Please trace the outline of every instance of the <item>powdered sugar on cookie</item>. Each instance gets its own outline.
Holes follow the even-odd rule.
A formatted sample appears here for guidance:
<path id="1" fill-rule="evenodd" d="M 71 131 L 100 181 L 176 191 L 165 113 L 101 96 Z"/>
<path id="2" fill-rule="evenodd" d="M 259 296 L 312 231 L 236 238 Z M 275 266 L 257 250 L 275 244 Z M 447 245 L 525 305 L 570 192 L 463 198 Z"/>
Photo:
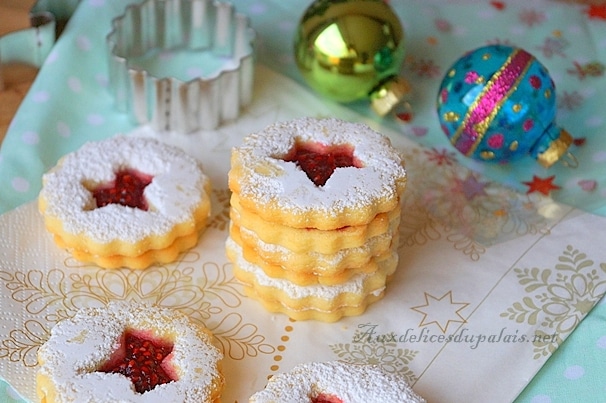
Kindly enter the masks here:
<path id="1" fill-rule="evenodd" d="M 267 243 L 260 239 L 256 233 L 240 226 L 239 233 L 244 233 L 249 244 L 263 259 L 273 263 L 286 266 L 293 271 L 308 271 L 312 266 L 315 273 L 319 275 L 339 271 L 345 268 L 355 268 L 360 267 L 368 262 L 373 257 L 387 250 L 392 242 L 393 234 L 391 229 L 387 232 L 370 238 L 363 245 L 354 247 L 341 249 L 334 253 L 329 254 L 318 252 L 313 250 L 308 252 L 298 253 L 278 244 Z"/>
<path id="2" fill-rule="evenodd" d="M 314 401 L 331 401 L 351 403 L 425 403 L 424 399 L 414 392 L 403 377 L 386 372 L 380 366 L 352 364 L 340 361 L 314 362 L 301 364 L 295 367 L 290 371 L 273 376 L 269 381 L 265 389 L 254 394 L 249 399 L 249 403 L 268 403 L 272 402 L 289 403 L 296 403 Z"/>
<path id="3" fill-rule="evenodd" d="M 56 401 L 67 402 L 93 401 L 98 402 L 149 402 L 154 401 L 177 402 L 212 402 L 223 388 L 223 378 L 217 366 L 223 355 L 212 343 L 210 333 L 203 328 L 192 324 L 187 317 L 173 310 L 149 306 L 114 302 L 103 308 L 86 308 L 78 311 L 74 317 L 60 322 L 52 329 L 50 338 L 38 351 L 40 366 L 38 380 L 39 394 L 54 393 Z M 171 355 L 167 358 L 178 376 L 177 380 L 159 385 L 144 393 L 137 393 L 129 379 L 119 373 L 107 373 L 97 371 L 101 366 L 120 345 L 121 336 L 128 329 L 147 331 L 156 337 L 171 340 L 174 344 Z"/>
<path id="4" fill-rule="evenodd" d="M 364 225 L 377 214 L 394 208 L 406 184 L 406 172 L 398 152 L 393 148 L 389 139 L 365 125 L 334 119 L 301 118 L 272 125 L 261 132 L 253 134 L 244 139 L 243 144 L 232 151 L 232 168 L 230 172 L 230 188 L 238 194 L 244 207 L 250 209 L 270 221 L 284 220 L 286 224 L 295 227 L 311 227 L 323 229 L 334 229 L 336 225 Z M 318 148 L 333 146 L 346 146 L 352 149 L 355 166 L 336 167 L 323 186 L 317 186 L 295 162 L 285 160 L 298 143 L 316 144 Z M 316 220 L 315 215 L 322 216 L 347 217 L 345 223 Z M 288 217 L 277 215 L 280 211 L 286 212 Z"/>
<path id="5" fill-rule="evenodd" d="M 238 270 L 248 273 L 250 277 L 254 278 L 255 288 L 263 287 L 269 290 L 274 289 L 285 293 L 287 297 L 293 300 L 302 300 L 306 298 L 312 298 L 325 301 L 319 303 L 324 305 L 328 304 L 347 294 L 355 295 L 358 299 L 356 306 L 367 295 L 377 290 L 383 290 L 388 277 L 395 271 L 398 260 L 397 252 L 393 252 L 385 259 L 377 263 L 379 268 L 376 273 L 358 273 L 342 284 L 332 285 L 323 285 L 319 284 L 300 286 L 284 279 L 268 277 L 261 268 L 245 260 L 242 255 L 242 248 L 229 237 L 226 241 L 226 250 L 234 262 L 237 277 Z"/>
<path id="6" fill-rule="evenodd" d="M 85 233 L 93 242 L 104 243 L 116 240 L 133 243 L 152 235 L 164 234 L 172 229 L 175 225 L 193 220 L 194 211 L 208 196 L 204 190 L 210 186 L 210 182 L 195 159 L 179 149 L 150 138 L 116 136 L 103 141 L 87 143 L 78 150 L 62 158 L 57 166 L 43 176 L 43 187 L 40 196 L 45 205 L 45 215 L 61 222 L 65 233 L 76 235 Z M 144 190 L 144 196 L 149 207 L 147 211 L 118 204 L 110 204 L 97 209 L 91 189 L 114 180 L 117 171 L 131 169 L 152 177 L 152 181 Z"/>

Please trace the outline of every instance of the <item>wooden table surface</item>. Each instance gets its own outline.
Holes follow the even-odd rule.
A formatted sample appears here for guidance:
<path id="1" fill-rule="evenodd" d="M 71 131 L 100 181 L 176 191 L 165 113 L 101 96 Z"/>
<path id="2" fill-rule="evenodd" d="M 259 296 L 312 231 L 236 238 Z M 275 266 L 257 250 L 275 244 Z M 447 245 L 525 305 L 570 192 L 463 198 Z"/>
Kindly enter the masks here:
<path id="1" fill-rule="evenodd" d="M 37 73 L 38 69 L 32 66 L 16 63 L 0 64 L 0 74 L 2 78 L 0 88 L 0 144 L 3 140 L 11 120 L 23 98 L 29 89 Z M 35 2 L 35 0 L 0 0 L 0 36 L 20 29 L 24 29 L 30 27 L 29 16 L 29 11 Z"/>

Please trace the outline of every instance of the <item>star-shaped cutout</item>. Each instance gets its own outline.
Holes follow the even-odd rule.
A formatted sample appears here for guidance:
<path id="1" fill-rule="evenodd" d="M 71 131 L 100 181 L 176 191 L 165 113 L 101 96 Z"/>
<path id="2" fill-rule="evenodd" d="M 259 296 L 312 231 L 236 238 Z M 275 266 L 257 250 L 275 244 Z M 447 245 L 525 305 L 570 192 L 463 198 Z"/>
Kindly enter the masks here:
<path id="1" fill-rule="evenodd" d="M 144 196 L 144 190 L 152 182 L 152 176 L 141 173 L 133 170 L 126 169 L 116 172 L 115 179 L 112 183 L 101 185 L 92 190 L 93 196 L 96 202 L 98 208 L 103 207 L 109 204 L 120 204 L 124 206 L 136 208 L 146 211 L 148 206 Z"/>
<path id="2" fill-rule="evenodd" d="M 449 291 L 440 297 L 433 296 L 426 292 L 424 292 L 425 304 L 413 307 L 411 309 L 424 315 L 419 325 L 421 327 L 433 324 L 437 325 L 443 333 L 446 333 L 448 326 L 452 323 L 466 323 L 466 319 L 459 313 L 470 304 L 469 303 L 453 301 L 452 291 Z"/>
<path id="3" fill-rule="evenodd" d="M 538 192 L 546 196 L 548 196 L 552 190 L 556 190 L 561 189 L 561 187 L 553 183 L 554 179 L 555 179 L 555 175 L 551 176 L 547 178 L 541 178 L 534 175 L 532 181 L 528 182 L 521 182 L 525 185 L 529 187 L 527 194 L 533 193 L 534 192 Z"/>
<path id="4" fill-rule="evenodd" d="M 171 382 L 176 379 L 176 374 L 169 361 L 173 350 L 173 342 L 148 337 L 148 332 L 128 329 L 124 334 L 118 349 L 113 352 L 107 362 L 99 368 L 98 372 L 122 374 L 131 380 L 138 394 L 142 394 L 153 389 L 159 385 Z"/>
<path id="5" fill-rule="evenodd" d="M 307 177 L 318 187 L 324 186 L 327 181 L 332 175 L 337 168 L 354 167 L 358 167 L 353 156 L 353 148 L 346 145 L 334 145 L 326 146 L 319 143 L 310 143 L 297 142 L 294 147 L 283 160 L 289 162 L 293 162 L 306 173 Z"/>

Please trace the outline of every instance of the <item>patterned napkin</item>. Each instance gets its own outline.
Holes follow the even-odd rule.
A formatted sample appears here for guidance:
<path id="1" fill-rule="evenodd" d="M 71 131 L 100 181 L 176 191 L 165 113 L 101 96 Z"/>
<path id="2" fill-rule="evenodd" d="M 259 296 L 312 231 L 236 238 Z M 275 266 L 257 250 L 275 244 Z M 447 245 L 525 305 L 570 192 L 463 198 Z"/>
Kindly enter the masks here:
<path id="1" fill-rule="evenodd" d="M 535 174 L 541 177 L 555 176 L 555 183 L 563 189 L 551 192 L 551 198 L 602 214 L 604 166 L 601 108 L 604 82 L 599 62 L 604 59 L 604 6 L 570 6 L 553 0 L 509 1 L 424 1 L 390 2 L 402 18 L 408 35 L 409 58 L 402 71 L 415 84 L 417 120 L 404 128 L 370 115 L 366 103 L 350 105 L 349 111 L 311 96 L 306 90 L 272 76 L 280 85 L 276 87 L 260 81 L 258 100 L 242 120 L 247 132 L 277 120 L 303 115 L 332 115 L 354 120 L 364 120 L 391 135 L 407 155 L 411 174 L 410 199 L 412 203 L 409 227 L 420 228 L 405 236 L 402 248 L 458 251 L 469 259 L 462 265 L 475 267 L 473 282 L 494 270 L 490 256 L 499 246 L 534 237 L 550 241 L 547 250 L 532 248 L 523 257 L 535 256 L 529 264 L 523 258 L 512 267 L 513 273 L 522 273 L 513 289 L 521 299 L 505 298 L 498 318 L 510 329 L 519 322 L 535 330 L 551 324 L 565 338 L 602 294 L 599 234 L 602 219 L 573 211 L 560 223 L 568 208 L 538 194 L 525 194 L 528 189 L 524 184 Z M 574 151 L 583 164 L 573 172 L 556 167 L 544 172 L 531 160 L 507 168 L 478 165 L 455 154 L 437 126 L 433 108 L 436 88 L 446 66 L 468 49 L 493 41 L 511 42 L 532 51 L 550 70 L 564 101 L 559 107 L 558 122 L 579 139 Z M 122 13 L 126 5 L 135 1 L 84 0 L 44 65 L 11 126 L 0 151 L 0 213 L 36 199 L 41 175 L 61 156 L 89 140 L 96 140 L 135 129 L 125 116 L 116 113 L 107 86 L 107 64 L 104 41 L 112 18 Z M 549 363 L 518 401 L 547 401 L 594 400 L 603 370 L 600 359 L 606 351 L 606 336 L 603 332 L 604 304 L 598 306 Z M 301 82 L 293 63 L 290 40 L 307 0 L 292 0 L 287 6 L 274 0 L 238 0 L 237 9 L 249 15 L 259 35 L 258 61 Z M 47 311 L 35 311 L 33 323 L 21 312 L 25 302 L 15 303 L 16 316 L 9 315 L 0 347 L 0 376 L 14 380 L 3 370 L 33 353 L 56 318 L 46 317 Z M 25 206 L 19 216 L 0 217 L 1 230 L 16 217 L 23 220 L 9 234 L 2 232 L 3 245 L 25 245 L 16 258 L 12 249 L 0 253 L 0 270 L 7 274 L 66 267 L 65 255 L 56 262 L 32 262 L 41 252 L 28 245 L 32 238 L 15 239 L 31 224 L 40 227 L 33 205 Z M 451 332 L 463 325 L 458 318 L 421 321 L 432 301 L 452 301 L 466 320 L 479 312 L 465 295 L 427 288 L 428 297 L 411 305 L 409 323 L 416 329 L 445 327 Z M 513 387 L 501 396 L 495 391 L 496 401 L 511 401 L 561 340 L 538 352 L 526 351 L 518 358 L 533 361 L 529 371 L 491 365 L 494 375 L 486 386 L 505 381 L 503 388 Z M 32 292 L 40 285 L 34 275 L 26 278 L 34 285 L 9 293 L 18 284 L 0 276 L 1 297 L 36 298 Z M 422 359 L 409 366 L 418 391 L 425 392 Z M 213 180 L 224 190 L 223 162 L 205 162 L 214 173 Z M 213 136 L 192 137 L 187 150 L 197 150 Z M 0 401 L 11 401 L 19 396 L 0 384 Z M 39 333 L 25 333 L 21 324 L 43 323 Z M 31 378 L 27 378 L 30 384 L 15 383 L 17 390 L 32 397 Z M 491 363 L 500 360 L 499 355 L 478 346 Z M 330 343 L 351 343 L 353 335 L 344 333 Z M 268 87 L 280 94 L 279 103 L 267 101 Z M 415 253 L 403 254 L 403 264 L 416 265 Z M 414 182 L 414 171 L 427 175 L 432 182 Z M 441 274 L 434 286 L 449 286 L 450 277 Z M 231 133 L 222 139 L 226 145 L 240 137 Z M 407 346 L 395 344 L 388 354 L 397 354 Z M 494 185 L 493 181 L 511 186 L 520 193 Z M 288 367 L 291 360 L 276 365 L 278 371 Z M 561 293 L 556 284 L 563 284 L 570 293 Z M 397 331 L 382 324 L 378 331 Z M 408 281 L 408 269 L 398 275 Z M 591 345 L 593 354 L 580 353 Z M 563 223 L 577 223 L 571 228 L 562 227 Z M 562 267 L 577 267 L 579 273 L 568 270 Z M 412 143 L 420 143 L 427 148 L 415 148 Z M 421 212 L 414 205 L 423 200 Z M 520 247 L 511 255 L 521 257 Z M 542 287 L 531 279 L 546 281 Z M 510 363 L 514 356 L 506 356 L 505 361 Z M 528 357 L 545 353 L 543 358 Z"/>
<path id="2" fill-rule="evenodd" d="M 467 0 L 429 1 L 390 1 L 391 5 L 401 18 L 407 37 L 406 59 L 401 74 L 411 83 L 414 93 L 412 103 L 416 116 L 412 124 L 401 126 L 395 120 L 378 118 L 364 101 L 347 105 L 362 115 L 388 126 L 422 145 L 453 154 L 459 163 L 522 193 L 533 190 L 533 177 L 552 181 L 554 186 L 551 196 L 558 201 L 601 215 L 606 215 L 606 139 L 603 135 L 606 123 L 601 106 L 606 102 L 606 82 L 604 73 L 606 69 L 606 5 L 567 4 L 551 0 L 511 0 L 507 1 Z M 450 144 L 440 128 L 435 108 L 439 84 L 450 66 L 466 52 L 488 44 L 497 43 L 519 46 L 531 53 L 549 70 L 557 89 L 557 124 L 568 130 L 575 139 L 575 145 L 569 149 L 579 162 L 578 169 L 571 169 L 560 163 L 546 170 L 530 157 L 505 165 L 480 163 L 462 156 Z M 267 8 L 255 15 L 255 26 L 259 27 L 263 41 L 258 58 L 272 67 L 299 82 L 305 84 L 294 63 L 291 39 L 301 12 L 308 2 L 302 0 L 300 9 L 293 7 L 287 10 Z M 285 35 L 270 35 L 276 13 L 284 14 L 278 27 Z"/>
<path id="3" fill-rule="evenodd" d="M 28 399 L 35 400 L 36 349 L 45 341 L 53 324 L 84 306 L 98 305 L 110 300 L 133 300 L 151 302 L 178 309 L 210 327 L 223 347 L 228 385 L 223 402 L 245 401 L 250 394 L 264 386 L 267 377 L 302 362 L 338 359 L 362 363 L 379 363 L 389 371 L 403 373 L 416 390 L 431 401 L 474 402 L 513 400 L 606 291 L 606 253 L 590 230 L 603 226 L 603 219 L 537 196 L 517 194 L 476 174 L 434 150 L 422 148 L 387 128 L 375 127 L 387 134 L 406 159 L 409 177 L 400 232 L 400 263 L 384 299 L 370 306 L 365 314 L 330 323 L 292 321 L 283 315 L 267 313 L 255 301 L 245 298 L 224 254 L 230 196 L 226 182 L 231 147 L 240 143 L 243 136 L 276 121 L 301 116 L 338 116 L 350 120 L 360 120 L 359 116 L 343 108 L 324 104 L 292 82 L 262 67 L 257 71 L 255 104 L 235 123 L 211 132 L 201 132 L 186 136 L 156 133 L 142 126 L 129 134 L 155 137 L 188 150 L 202 162 L 213 181 L 213 216 L 199 244 L 173 264 L 156 266 L 144 271 L 106 270 L 80 263 L 55 246 L 34 203 L 28 203 L 0 217 L 0 299 L 0 325 L 7 330 L 0 343 L 0 374 Z"/>
<path id="4" fill-rule="evenodd" d="M 512 0 L 508 1 L 464 0 L 444 2 L 440 0 L 391 1 L 391 5 L 401 18 L 407 37 L 407 58 L 401 73 L 413 86 L 416 118 L 411 125 L 401 126 L 389 119 L 378 119 L 364 101 L 348 105 L 351 109 L 408 137 L 417 143 L 451 154 L 461 164 L 522 193 L 528 192 L 534 176 L 551 180 L 554 186 L 551 196 L 560 202 L 606 216 L 606 138 L 602 134 L 606 124 L 602 111 L 606 89 L 604 77 L 606 52 L 606 5 L 569 4 L 552 0 Z M 559 163 L 546 171 L 530 158 L 503 166 L 478 163 L 459 155 L 450 144 L 440 129 L 435 110 L 436 95 L 441 79 L 450 65 L 467 51 L 491 43 L 504 43 L 519 46 L 530 52 L 547 67 L 556 85 L 558 104 L 557 123 L 576 137 L 575 145 L 570 149 L 580 163 L 578 169 L 569 169 Z M 133 126 L 125 119 L 115 116 L 111 95 L 107 88 L 107 61 L 105 37 L 111 28 L 110 21 L 122 13 L 126 5 L 140 0 L 116 2 L 104 0 L 83 0 L 59 42 L 48 58 L 35 85 L 14 120 L 0 152 L 0 188 L 8 190 L 0 194 L 0 212 L 4 212 L 36 197 L 40 185 L 38 176 L 61 155 L 90 138 L 99 139 Z M 237 10 L 248 15 L 258 35 L 256 60 L 305 85 L 294 63 L 292 42 L 298 21 L 310 0 L 292 0 L 287 7 L 274 0 L 242 0 L 236 3 Z M 62 112 L 56 116 L 47 116 L 49 103 Z M 95 93 L 94 99 L 81 100 L 91 93 Z"/>

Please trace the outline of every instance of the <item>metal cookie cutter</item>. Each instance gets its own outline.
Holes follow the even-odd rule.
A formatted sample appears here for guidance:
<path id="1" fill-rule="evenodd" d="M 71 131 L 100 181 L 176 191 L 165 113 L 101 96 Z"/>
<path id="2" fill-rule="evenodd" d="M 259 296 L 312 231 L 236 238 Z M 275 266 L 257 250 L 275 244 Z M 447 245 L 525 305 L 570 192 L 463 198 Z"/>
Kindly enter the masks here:
<path id="1" fill-rule="evenodd" d="M 70 16 L 77 7 L 79 0 L 65 0 L 61 2 L 45 0 L 39 0 L 34 3 L 29 12 L 30 27 L 11 32 L 0 36 L 0 91 L 4 86 L 3 78 L 1 73 L 2 65 L 14 62 L 21 62 L 36 67 L 41 67 L 44 61 L 50 52 Z"/>
<path id="2" fill-rule="evenodd" d="M 127 7 L 123 15 L 114 19 L 112 30 L 107 37 L 110 54 L 110 83 L 118 110 L 127 113 L 136 124 L 150 124 L 155 130 L 187 133 L 200 129 L 210 130 L 238 117 L 241 109 L 252 101 L 254 68 L 253 51 L 255 33 L 250 27 L 248 17 L 235 12 L 231 3 L 206 0 L 146 0 L 141 3 Z M 162 52 L 181 51 L 195 55 L 190 60 L 199 60 L 200 67 L 214 66 L 214 71 L 207 76 L 200 75 L 188 80 L 163 72 Z M 134 61 L 150 55 L 161 72 L 157 73 L 137 65 Z"/>

